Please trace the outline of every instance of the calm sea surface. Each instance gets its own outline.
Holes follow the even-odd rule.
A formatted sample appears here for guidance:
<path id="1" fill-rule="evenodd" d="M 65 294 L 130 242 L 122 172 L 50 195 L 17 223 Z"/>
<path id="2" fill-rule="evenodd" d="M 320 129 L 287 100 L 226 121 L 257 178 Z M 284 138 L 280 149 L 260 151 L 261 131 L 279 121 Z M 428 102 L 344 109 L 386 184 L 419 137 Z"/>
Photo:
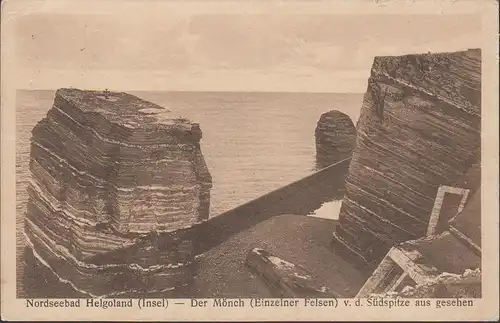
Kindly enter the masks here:
<path id="1" fill-rule="evenodd" d="M 315 170 L 315 145 L 314 130 L 321 114 L 335 108 L 347 114 L 356 122 L 362 102 L 362 94 L 269 93 L 213 92 L 129 92 L 146 100 L 151 101 L 195 122 L 199 122 L 203 135 L 201 143 L 202 151 L 213 179 L 213 188 L 211 192 L 211 216 L 215 216 L 259 196 L 306 176 Z M 53 104 L 54 91 L 17 91 L 16 163 L 17 217 L 18 228 L 21 228 L 27 200 L 26 188 L 29 177 L 29 142 L 31 130 L 38 121 L 44 117 Z M 315 212 L 315 216 L 328 217 L 337 217 L 340 202 L 331 202 L 326 204 Z M 22 244 L 22 236 L 18 235 L 18 246 Z"/>

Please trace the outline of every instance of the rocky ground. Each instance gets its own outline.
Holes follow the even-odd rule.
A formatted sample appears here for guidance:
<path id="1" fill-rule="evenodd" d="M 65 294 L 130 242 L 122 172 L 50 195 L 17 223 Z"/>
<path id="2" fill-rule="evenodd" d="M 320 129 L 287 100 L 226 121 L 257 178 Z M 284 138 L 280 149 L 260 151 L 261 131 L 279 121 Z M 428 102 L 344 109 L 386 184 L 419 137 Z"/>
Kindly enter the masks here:
<path id="1" fill-rule="evenodd" d="M 262 248 L 281 258 L 308 269 L 314 280 L 323 284 L 328 288 L 344 297 L 354 297 L 371 272 L 361 271 L 332 251 L 330 247 L 332 232 L 337 224 L 334 220 L 314 218 L 301 215 L 280 215 L 258 224 L 230 238 L 219 246 L 208 251 L 199 259 L 200 266 L 194 282 L 192 294 L 201 297 L 271 297 L 272 293 L 261 278 L 252 273 L 245 264 L 245 260 L 249 251 L 254 248 Z"/>

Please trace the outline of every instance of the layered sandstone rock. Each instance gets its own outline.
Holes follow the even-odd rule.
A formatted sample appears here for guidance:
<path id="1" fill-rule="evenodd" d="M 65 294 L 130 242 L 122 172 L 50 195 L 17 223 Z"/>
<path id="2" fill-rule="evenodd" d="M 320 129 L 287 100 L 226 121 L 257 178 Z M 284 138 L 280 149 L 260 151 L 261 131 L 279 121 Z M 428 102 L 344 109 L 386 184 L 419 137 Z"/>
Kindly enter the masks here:
<path id="1" fill-rule="evenodd" d="M 315 131 L 316 153 L 316 160 L 317 168 L 321 169 L 341 160 L 351 156 L 355 142 L 356 134 L 356 129 L 352 121 L 348 115 L 336 110 L 332 110 L 321 115 Z"/>
<path id="2" fill-rule="evenodd" d="M 442 226 L 445 231 L 434 234 L 428 233 L 426 237 L 402 243 L 392 248 L 375 270 L 358 293 L 357 297 L 365 297 L 375 294 L 382 294 L 406 297 L 481 297 L 481 210 L 480 167 L 476 163 L 458 183 L 470 190 L 463 209 L 459 211 L 455 208 L 454 216 L 448 220 L 447 226 Z"/>
<path id="3" fill-rule="evenodd" d="M 62 280 L 69 282 L 74 288 L 94 296 L 125 295 L 132 290 L 150 291 L 154 289 L 172 289 L 183 282 L 183 267 L 190 262 L 192 239 L 182 240 L 183 234 L 175 234 L 208 218 L 211 181 L 200 147 L 201 131 L 198 124 L 174 116 L 168 110 L 125 93 L 111 93 L 105 96 L 101 92 L 61 89 L 56 92 L 53 108 L 32 130 L 30 170 L 32 175 L 25 224 L 25 234 L 34 254 Z M 131 249 L 135 251 L 119 258 L 111 256 L 118 252 Z M 156 237 L 162 232 L 169 232 L 160 243 Z"/>
<path id="4" fill-rule="evenodd" d="M 459 52 L 375 58 L 357 127 L 357 138 L 346 183 L 346 191 L 339 217 L 339 225 L 334 235 L 335 244 L 366 264 L 376 264 L 386 254 L 390 247 L 400 242 L 419 238 L 425 235 L 436 193 L 440 185 L 453 185 L 463 178 L 471 166 L 480 157 L 481 91 L 481 54 L 479 49 Z"/>

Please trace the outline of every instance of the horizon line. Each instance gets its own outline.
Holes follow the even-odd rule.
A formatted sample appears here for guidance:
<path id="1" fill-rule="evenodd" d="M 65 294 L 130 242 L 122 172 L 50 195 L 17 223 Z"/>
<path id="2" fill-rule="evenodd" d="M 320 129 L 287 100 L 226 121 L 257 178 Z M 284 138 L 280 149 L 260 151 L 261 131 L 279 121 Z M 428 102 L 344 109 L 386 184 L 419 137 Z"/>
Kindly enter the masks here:
<path id="1" fill-rule="evenodd" d="M 256 91 L 234 90 L 173 90 L 175 89 L 167 90 L 146 90 L 142 89 L 138 90 L 114 90 L 107 88 L 111 92 L 174 92 L 184 92 L 189 93 L 202 92 L 211 93 L 215 92 L 226 93 L 270 93 L 268 94 L 277 93 L 299 93 L 322 94 L 363 94 L 367 91 L 359 92 L 350 91 L 348 92 L 340 92 L 328 91 L 330 92 L 320 91 L 317 92 L 313 91 L 277 91 L 273 90 L 269 91 L 264 90 L 262 91 Z M 39 89 L 19 88 L 15 91 L 39 91 L 54 92 L 60 89 L 66 88 L 70 89 L 70 88 L 83 90 L 94 91 L 98 91 L 102 89 L 94 89 L 74 87 L 61 87 L 53 89 Z M 105 87 L 102 91 L 106 90 Z"/>

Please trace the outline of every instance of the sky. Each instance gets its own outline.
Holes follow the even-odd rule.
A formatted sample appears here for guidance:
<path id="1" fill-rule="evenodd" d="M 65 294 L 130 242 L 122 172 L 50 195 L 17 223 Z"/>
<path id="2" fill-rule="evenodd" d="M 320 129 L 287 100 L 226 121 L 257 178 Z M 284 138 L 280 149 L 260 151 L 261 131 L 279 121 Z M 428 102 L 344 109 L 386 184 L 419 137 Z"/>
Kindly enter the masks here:
<path id="1" fill-rule="evenodd" d="M 374 56 L 461 50 L 480 47 L 481 33 L 480 15 L 470 14 L 451 15 L 433 14 L 337 14 L 333 12 L 295 12 L 286 14 L 282 11 L 254 12 L 236 11 L 219 13 L 212 11 L 206 13 L 202 10 L 178 12 L 166 10 L 134 12 L 130 10 L 71 12 L 36 11 L 15 17 L 15 57 L 18 70 L 17 87 L 27 89 L 52 89 L 60 87 L 110 88 L 114 90 L 273 91 L 302 92 L 364 92 Z"/>

